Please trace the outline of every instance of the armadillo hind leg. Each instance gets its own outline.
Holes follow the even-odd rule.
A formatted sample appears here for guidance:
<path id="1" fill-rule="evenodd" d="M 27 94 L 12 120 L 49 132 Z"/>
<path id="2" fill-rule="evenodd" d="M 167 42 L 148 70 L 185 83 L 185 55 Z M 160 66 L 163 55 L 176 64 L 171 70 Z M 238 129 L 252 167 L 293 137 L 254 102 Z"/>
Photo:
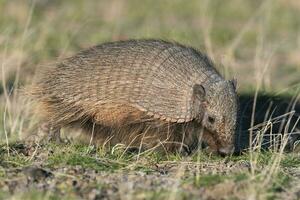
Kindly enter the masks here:
<path id="1" fill-rule="evenodd" d="M 60 127 L 53 126 L 52 124 L 48 122 L 45 122 L 40 125 L 39 131 L 42 136 L 42 138 L 41 138 L 43 142 L 51 142 L 53 141 L 57 143 L 62 143 L 62 140 L 60 136 Z"/>

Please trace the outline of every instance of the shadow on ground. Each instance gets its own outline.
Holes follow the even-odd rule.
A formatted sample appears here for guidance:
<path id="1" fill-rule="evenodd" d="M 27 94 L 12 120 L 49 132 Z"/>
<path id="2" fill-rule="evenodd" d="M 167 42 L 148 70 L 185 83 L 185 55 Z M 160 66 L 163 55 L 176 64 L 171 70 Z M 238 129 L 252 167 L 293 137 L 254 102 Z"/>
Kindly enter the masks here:
<path id="1" fill-rule="evenodd" d="M 253 139 L 258 135 L 259 131 L 264 133 L 262 139 L 262 147 L 266 149 L 274 147 L 273 142 L 275 140 L 279 142 L 283 132 L 284 133 L 290 134 L 291 132 L 289 142 L 287 146 L 287 150 L 292 150 L 296 143 L 296 141 L 300 140 L 300 100 L 294 97 L 280 96 L 275 96 L 264 94 L 258 94 L 256 101 L 256 105 L 253 126 L 252 126 L 251 122 L 253 108 L 254 98 L 255 100 L 254 94 L 240 94 L 240 112 L 238 133 L 236 137 L 236 143 L 237 151 L 239 152 L 249 147 L 250 128 L 253 127 L 253 134 Z"/>

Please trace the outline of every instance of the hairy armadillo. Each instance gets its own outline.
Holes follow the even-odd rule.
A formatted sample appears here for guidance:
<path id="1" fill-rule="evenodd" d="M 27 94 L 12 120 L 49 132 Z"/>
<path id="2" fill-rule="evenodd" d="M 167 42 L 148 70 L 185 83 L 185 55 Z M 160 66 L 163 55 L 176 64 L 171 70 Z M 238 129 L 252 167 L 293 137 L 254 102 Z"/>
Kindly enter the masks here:
<path id="1" fill-rule="evenodd" d="M 78 124 L 83 127 L 89 127 L 93 124 L 97 126 L 97 130 L 104 130 L 95 132 L 97 138 L 113 137 L 120 138 L 111 143 L 130 143 L 129 139 L 135 138 L 148 130 L 152 130 L 150 140 L 153 144 L 161 143 L 162 137 L 172 144 L 184 143 L 188 148 L 192 144 L 198 144 L 199 137 L 216 151 L 222 154 L 228 154 L 233 151 L 237 117 L 238 99 L 234 82 L 226 80 L 219 74 L 208 57 L 193 48 L 182 45 L 177 43 L 151 39 L 131 40 L 105 43 L 82 51 L 75 55 L 42 69 L 33 87 L 32 94 L 39 104 L 43 119 L 52 134 L 57 135 L 61 127 Z M 132 126 L 136 130 L 132 134 Z"/>

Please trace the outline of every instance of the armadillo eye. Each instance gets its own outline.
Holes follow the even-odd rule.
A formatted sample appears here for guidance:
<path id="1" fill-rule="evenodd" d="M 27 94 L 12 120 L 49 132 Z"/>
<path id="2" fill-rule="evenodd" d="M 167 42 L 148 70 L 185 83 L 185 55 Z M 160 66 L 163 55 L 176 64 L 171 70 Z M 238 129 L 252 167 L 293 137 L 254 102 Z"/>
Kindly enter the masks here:
<path id="1" fill-rule="evenodd" d="M 209 116 L 208 118 L 208 122 L 211 124 L 212 124 L 216 121 L 215 120 L 213 117 Z"/>

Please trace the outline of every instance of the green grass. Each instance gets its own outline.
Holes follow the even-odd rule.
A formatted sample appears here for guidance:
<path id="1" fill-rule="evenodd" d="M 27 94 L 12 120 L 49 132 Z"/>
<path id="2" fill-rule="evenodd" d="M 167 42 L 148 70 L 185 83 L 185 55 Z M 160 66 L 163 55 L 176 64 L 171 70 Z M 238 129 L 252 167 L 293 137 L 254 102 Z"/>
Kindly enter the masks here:
<path id="1" fill-rule="evenodd" d="M 288 154 L 284 156 L 286 157 L 282 160 L 281 165 L 283 167 L 289 167 L 300 168 L 300 159 L 299 155 L 295 154 Z"/>
<path id="2" fill-rule="evenodd" d="M 213 186 L 217 184 L 222 183 L 226 178 L 225 176 L 219 175 L 208 175 L 204 176 L 199 176 L 194 178 L 194 183 L 196 187 L 204 187 Z"/>
<path id="3" fill-rule="evenodd" d="M 132 154 L 121 152 L 113 152 L 109 149 L 104 149 L 92 146 L 73 144 L 60 144 L 50 143 L 40 146 L 33 146 L 19 142 L 9 144 L 10 148 L 10 155 L 7 154 L 7 149 L 5 145 L 1 146 L 0 151 L 1 162 L 0 185 L 9 177 L 10 171 L 24 168 L 35 164 L 42 160 L 41 167 L 53 172 L 55 179 L 48 179 L 57 181 L 56 187 L 62 194 L 57 194 L 38 192 L 33 188 L 25 193 L 16 195 L 16 198 L 27 199 L 35 198 L 52 199 L 56 199 L 63 194 L 64 198 L 71 198 L 77 196 L 77 190 L 70 182 L 81 179 L 78 173 L 73 174 L 72 169 L 93 170 L 96 174 L 101 173 L 111 177 L 135 173 L 141 173 L 147 176 L 154 176 L 168 177 L 167 180 L 174 178 L 178 179 L 180 187 L 190 189 L 187 191 L 177 188 L 174 192 L 172 188 L 140 189 L 134 189 L 130 195 L 147 199 L 164 199 L 175 192 L 181 198 L 197 198 L 188 191 L 194 191 L 205 188 L 208 192 L 215 187 L 227 187 L 227 183 L 234 183 L 234 185 L 241 187 L 243 191 L 247 190 L 248 185 L 262 184 L 268 174 L 264 174 L 264 170 L 271 164 L 273 153 L 268 151 L 253 153 L 257 160 L 255 175 L 251 174 L 251 165 L 244 167 L 232 168 L 232 166 L 239 166 L 239 163 L 244 162 L 250 163 L 251 159 L 250 154 L 246 153 L 240 156 L 234 156 L 226 158 L 201 152 L 187 158 L 176 155 L 163 155 L 158 153 L 154 153 L 142 156 L 137 160 L 136 154 Z M 274 174 L 272 179 L 264 189 L 267 194 L 268 198 L 274 197 L 277 193 L 282 192 L 284 188 L 289 187 L 293 178 L 287 171 L 281 169 Z M 300 168 L 300 160 L 298 155 L 292 154 L 285 154 L 279 165 L 285 168 Z M 110 188 L 110 186 L 101 181 L 91 181 L 85 190 L 90 191 L 93 187 L 100 191 Z M 63 169 L 71 169 L 71 172 L 60 172 L 56 170 Z M 8 195 L 6 191 L 0 191 L 0 195 L 4 197 Z M 151 184 L 160 184 L 160 177 Z M 23 177 L 22 173 L 18 172 L 16 177 Z M 38 148 L 35 155 L 32 154 L 35 148 Z M 196 171 L 190 170 L 186 170 L 195 168 Z M 208 171 L 203 171 L 206 167 Z"/>

